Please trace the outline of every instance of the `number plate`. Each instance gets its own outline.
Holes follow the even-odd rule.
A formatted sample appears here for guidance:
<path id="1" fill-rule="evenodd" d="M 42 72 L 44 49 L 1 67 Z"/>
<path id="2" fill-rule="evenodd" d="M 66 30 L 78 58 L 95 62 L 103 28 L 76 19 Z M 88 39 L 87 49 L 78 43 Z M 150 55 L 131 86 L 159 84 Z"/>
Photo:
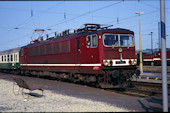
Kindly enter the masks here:
<path id="1" fill-rule="evenodd" d="M 116 64 L 126 64 L 126 61 L 116 61 Z"/>

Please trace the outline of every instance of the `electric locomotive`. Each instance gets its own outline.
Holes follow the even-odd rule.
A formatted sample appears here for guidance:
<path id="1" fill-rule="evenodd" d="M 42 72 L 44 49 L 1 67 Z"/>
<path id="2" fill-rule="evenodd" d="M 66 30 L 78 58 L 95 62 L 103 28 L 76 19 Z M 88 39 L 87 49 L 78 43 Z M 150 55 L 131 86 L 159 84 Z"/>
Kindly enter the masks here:
<path id="1" fill-rule="evenodd" d="M 161 65 L 161 51 L 156 51 L 154 54 L 154 59 L 153 57 L 154 65 Z M 167 65 L 170 65 L 170 50 L 167 49 L 166 53 L 167 57 L 166 56 L 167 60 L 166 58 L 167 62 Z"/>
<path id="2" fill-rule="evenodd" d="M 152 53 L 148 54 L 148 53 L 144 51 L 143 54 L 143 64 L 146 65 L 144 64 L 149 65 L 150 65 L 154 66 L 155 64 L 155 66 L 160 65 L 161 65 L 161 51 L 154 51 L 152 55 Z M 170 65 L 170 51 L 167 47 L 166 55 L 167 53 L 167 65 Z M 138 59 L 137 59 L 138 61 L 140 60 Z"/>
<path id="3" fill-rule="evenodd" d="M 22 75 L 48 76 L 58 79 L 66 80 L 74 82 L 85 83 L 92 83 L 99 86 L 103 88 L 114 88 L 121 87 L 129 85 L 131 81 L 132 76 L 141 74 L 137 68 L 137 61 L 135 53 L 135 45 L 134 32 L 127 29 L 118 28 L 112 29 L 107 28 L 111 26 L 103 26 L 100 24 L 84 24 L 84 28 L 77 29 L 72 32 L 71 33 L 69 29 L 59 34 L 55 34 L 55 36 L 48 38 L 45 41 L 41 36 L 40 40 L 37 40 L 28 45 L 21 48 L 20 55 L 20 70 Z"/>

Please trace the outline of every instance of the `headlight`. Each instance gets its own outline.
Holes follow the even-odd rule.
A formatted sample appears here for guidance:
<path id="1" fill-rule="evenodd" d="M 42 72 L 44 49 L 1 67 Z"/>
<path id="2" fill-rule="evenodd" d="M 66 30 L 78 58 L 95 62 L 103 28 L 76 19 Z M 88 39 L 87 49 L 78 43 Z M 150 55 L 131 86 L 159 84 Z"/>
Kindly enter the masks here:
<path id="1" fill-rule="evenodd" d="M 106 60 L 104 63 L 105 66 L 108 66 L 108 62 Z"/>
<path id="2" fill-rule="evenodd" d="M 104 60 L 102 61 L 104 66 L 112 66 L 113 65 L 113 61 L 111 60 Z"/>

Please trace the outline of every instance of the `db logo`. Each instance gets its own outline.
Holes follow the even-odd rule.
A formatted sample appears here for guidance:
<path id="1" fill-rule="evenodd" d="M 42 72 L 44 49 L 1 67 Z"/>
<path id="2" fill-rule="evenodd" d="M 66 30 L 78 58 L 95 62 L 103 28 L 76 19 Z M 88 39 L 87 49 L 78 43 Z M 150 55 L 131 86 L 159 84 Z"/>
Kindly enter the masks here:
<path id="1" fill-rule="evenodd" d="M 93 70 L 99 70 L 99 67 L 95 66 L 94 68 L 93 66 Z"/>

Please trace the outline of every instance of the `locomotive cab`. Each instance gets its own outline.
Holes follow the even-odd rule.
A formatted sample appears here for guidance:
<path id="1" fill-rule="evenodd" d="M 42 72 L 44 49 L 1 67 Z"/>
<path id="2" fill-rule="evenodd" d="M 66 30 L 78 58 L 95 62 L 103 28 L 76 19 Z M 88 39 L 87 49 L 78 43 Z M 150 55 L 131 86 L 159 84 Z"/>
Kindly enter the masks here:
<path id="1" fill-rule="evenodd" d="M 137 69 L 136 64 L 137 66 L 137 61 L 135 53 L 135 47 L 134 34 L 132 31 L 124 29 L 116 28 L 118 29 L 109 29 L 103 32 L 101 36 L 102 36 L 101 42 L 102 46 L 102 52 L 100 52 L 100 56 L 102 67 L 101 67 L 104 74 L 103 82 L 101 83 L 100 84 L 101 87 L 106 88 L 112 88 L 125 86 L 129 85 L 130 82 L 132 77 L 134 74 L 139 75 L 140 72 Z"/>
<path id="2" fill-rule="evenodd" d="M 137 61 L 135 57 L 135 50 L 134 43 L 134 39 L 133 35 L 127 34 L 111 34 L 105 33 L 107 34 L 103 34 L 103 42 L 105 55 L 106 59 L 108 59 L 109 60 L 104 60 L 103 62 L 104 66 L 123 66 L 136 65 L 137 63 Z"/>

